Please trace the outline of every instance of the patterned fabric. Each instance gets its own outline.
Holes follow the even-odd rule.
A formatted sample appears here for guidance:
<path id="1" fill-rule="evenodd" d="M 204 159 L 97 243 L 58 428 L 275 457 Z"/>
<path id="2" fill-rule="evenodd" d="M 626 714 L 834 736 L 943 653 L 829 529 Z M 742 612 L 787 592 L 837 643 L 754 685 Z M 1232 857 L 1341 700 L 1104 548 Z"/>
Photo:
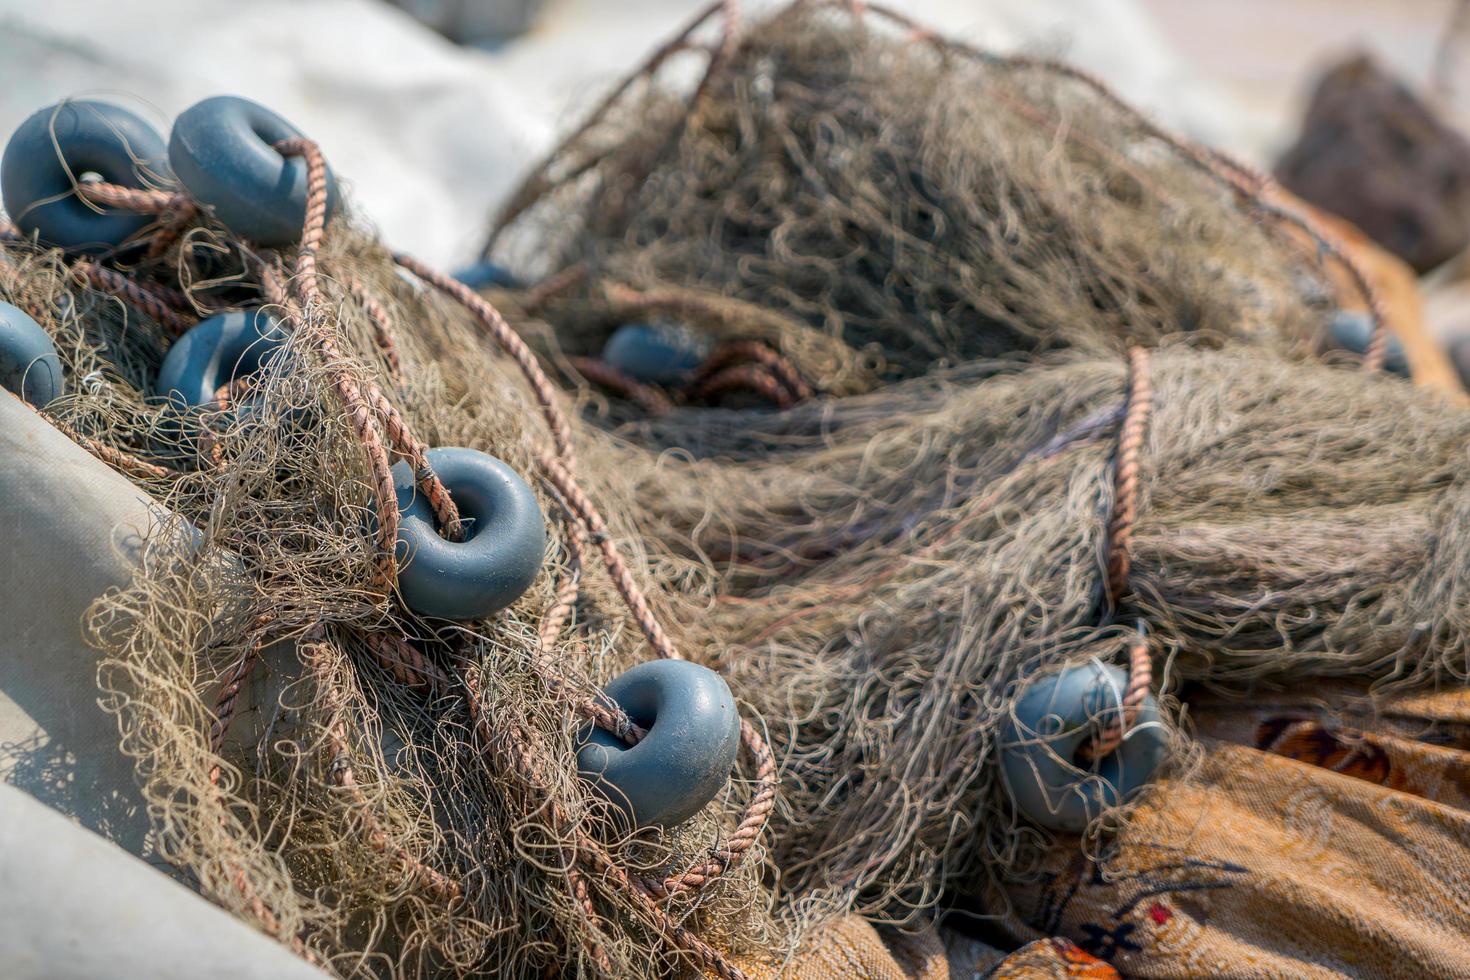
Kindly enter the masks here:
<path id="1" fill-rule="evenodd" d="M 739 957 L 734 962 L 753 980 L 872 980 L 950 980 L 943 946 L 932 930 L 913 936 L 895 936 L 895 946 L 891 952 L 872 925 L 860 917 L 853 915 L 839 920 L 808 939 L 806 946 L 792 962 L 778 965 Z"/>
<path id="2" fill-rule="evenodd" d="M 960 980 L 1118 980 L 1118 972 L 1065 939 L 1048 939 L 1035 941 L 1008 955 L 976 940 L 946 931 L 941 935 L 931 928 L 911 932 L 879 931 L 858 916 L 849 916 L 822 931 L 793 962 L 779 966 L 748 960 L 736 961 L 752 980 Z"/>
<path id="3" fill-rule="evenodd" d="M 1111 980 L 1117 976 L 1175 978 L 1409 978 L 1470 977 L 1470 700 L 1470 690 L 1400 698 L 1374 710 L 1350 690 L 1317 688 L 1313 699 L 1281 695 L 1245 703 L 1206 696 L 1188 697 L 1204 759 L 1189 777 L 1161 782 L 1141 804 L 1124 830 L 1089 860 L 1074 839 L 1057 841 L 1040 882 L 1014 892 L 1016 914 L 1008 925 L 1020 948 L 1010 954 L 949 931 L 881 932 L 857 917 L 846 918 L 814 938 L 802 955 L 786 966 L 740 963 L 755 980 Z"/>
<path id="4" fill-rule="evenodd" d="M 1017 891 L 1015 931 L 1021 937 L 1063 935 L 1131 977 L 1470 977 L 1470 863 L 1470 691 L 1400 699 L 1375 712 L 1347 691 L 1318 691 L 1312 700 L 1282 696 L 1249 704 L 1191 697 L 1191 710 L 1205 755 L 1201 769 L 1190 778 L 1161 783 L 1121 832 L 1093 861 L 1080 857 L 1075 842 L 1060 842 L 1040 884 Z"/>
<path id="5" fill-rule="evenodd" d="M 1118 980 L 1119 974 L 1113 967 L 1087 953 L 1067 939 L 1054 938 L 1034 941 L 1007 957 L 984 975 L 984 980 Z M 955 980 L 959 980 L 960 974 L 954 974 Z"/>

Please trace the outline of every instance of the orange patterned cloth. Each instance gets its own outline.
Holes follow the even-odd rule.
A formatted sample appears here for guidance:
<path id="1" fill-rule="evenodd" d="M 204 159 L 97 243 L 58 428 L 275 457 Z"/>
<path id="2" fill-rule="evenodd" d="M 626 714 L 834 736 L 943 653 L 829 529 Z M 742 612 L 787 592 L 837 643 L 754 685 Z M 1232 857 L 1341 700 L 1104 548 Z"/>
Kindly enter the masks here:
<path id="1" fill-rule="evenodd" d="M 945 930 L 942 934 L 930 928 L 909 932 L 880 931 L 855 914 L 839 920 L 808 939 L 807 947 L 791 962 L 778 965 L 752 960 L 735 960 L 752 980 L 988 980 L 1119 980 L 1117 970 L 1063 938 L 1032 941 L 1009 955 L 980 942 Z"/>
<path id="2" fill-rule="evenodd" d="M 1113 967 L 1082 950 L 1069 940 L 1053 938 L 1033 941 L 1007 957 L 982 976 L 987 980 L 1117 980 L 1119 974 Z M 954 973 L 956 980 L 966 974 Z"/>
<path id="3" fill-rule="evenodd" d="M 756 980 L 1109 980 L 1118 976 L 1185 978 L 1409 978 L 1470 977 L 1470 690 L 1401 697 L 1374 708 L 1350 689 L 1315 688 L 1313 697 L 1283 694 L 1240 702 L 1204 695 L 1186 698 L 1205 757 L 1200 768 L 1184 778 L 1164 780 L 1145 798 L 1121 833 L 1088 859 L 1074 838 L 1057 841 L 1039 882 L 1014 891 L 1015 912 L 1006 925 L 1019 948 L 1009 953 L 949 931 L 881 932 L 860 918 L 850 916 L 813 937 L 804 953 L 786 965 L 740 963 Z"/>
<path id="4" fill-rule="evenodd" d="M 1206 756 L 1201 770 L 1188 778 L 1161 783 L 1095 861 L 1082 858 L 1076 846 L 1058 846 L 1040 884 L 1018 890 L 1012 928 L 1018 937 L 1063 935 L 1131 977 L 1470 977 L 1470 691 L 1397 699 L 1375 711 L 1347 691 L 1317 690 L 1314 698 L 1282 695 L 1245 704 L 1208 698 L 1191 699 L 1191 709 Z"/>

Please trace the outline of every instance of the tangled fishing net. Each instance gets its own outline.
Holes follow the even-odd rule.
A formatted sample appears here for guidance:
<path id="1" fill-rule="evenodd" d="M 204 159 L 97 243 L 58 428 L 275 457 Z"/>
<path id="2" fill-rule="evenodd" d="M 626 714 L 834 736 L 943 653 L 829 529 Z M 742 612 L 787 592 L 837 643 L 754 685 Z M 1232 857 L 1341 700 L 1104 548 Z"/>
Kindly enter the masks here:
<path id="1" fill-rule="evenodd" d="M 1342 256 L 1247 171 L 1159 132 L 1087 80 L 1035 59 L 998 59 L 937 41 L 873 7 L 801 4 L 742 33 L 729 20 L 692 95 L 645 80 L 696 43 L 678 38 L 533 175 L 504 213 L 494 250 L 533 283 L 481 297 L 382 245 L 346 211 L 327 220 L 324 163 L 308 141 L 277 147 L 309 162 L 312 195 L 299 246 L 251 247 L 160 177 L 148 191 L 77 185 L 96 206 L 158 214 L 140 249 L 111 259 L 77 257 L 12 236 L 4 242 L 0 297 L 28 311 L 55 341 L 69 384 L 45 414 L 168 508 L 133 585 L 99 600 L 88 625 L 105 658 L 100 679 L 140 773 L 163 853 L 212 900 L 341 975 L 739 973 L 729 955 L 780 959 L 813 923 L 847 909 L 904 922 L 954 892 L 978 894 L 995 913 L 1053 838 L 1020 816 L 999 774 L 1000 735 L 1027 683 L 1063 665 L 1130 658 L 1131 691 L 1155 691 L 1176 734 L 1180 684 L 1286 683 L 1339 675 L 1405 685 L 1466 676 L 1464 416 L 1397 381 L 1307 360 L 1334 306 L 1318 261 Z M 407 460 L 449 538 L 458 516 L 425 458 L 425 446 L 466 446 L 492 453 L 533 484 L 551 539 L 544 568 L 521 599 L 492 617 L 453 626 L 414 615 L 397 600 L 392 461 Z M 597 690 L 633 663 L 677 652 L 722 673 L 742 704 L 744 756 L 728 787 L 694 819 L 668 831 L 629 833 L 575 771 L 579 733 L 593 723 L 633 742 L 641 732 Z M 282 348 L 185 424 L 150 395 L 164 354 L 177 335 L 216 310 L 258 304 L 287 324 Z M 675 325 L 708 355 L 687 383 L 664 387 L 625 377 L 597 357 L 614 330 L 640 319 Z M 1123 709 L 1097 716 L 1089 751 L 1104 756 L 1133 734 L 1136 704 L 1122 691 Z M 1125 817 L 1110 807 L 1080 846 Z M 1188 740 L 1172 735 L 1177 767 L 1188 768 Z"/>
<path id="2" fill-rule="evenodd" d="M 671 579 L 708 583 L 678 621 L 685 647 L 712 649 L 718 667 L 767 720 L 785 767 L 773 845 L 788 888 L 901 919 L 938 901 L 941 889 L 985 893 L 1008 876 L 1023 877 L 1047 839 L 1017 813 L 996 766 L 1004 725 L 1028 679 L 1065 663 L 1125 661 L 1136 619 L 1144 621 L 1165 691 L 1193 681 L 1239 689 L 1251 684 L 1298 685 L 1334 675 L 1405 686 L 1467 677 L 1465 415 L 1412 388 L 1338 370 L 1262 360 L 1257 353 L 1170 350 L 1151 359 L 1153 406 L 1142 451 L 1127 589 L 1115 604 L 1107 589 L 1118 423 L 1131 386 L 1125 363 L 1086 361 L 972 383 L 963 376 L 941 376 L 747 423 L 747 442 L 766 440 L 768 453 L 743 448 L 740 460 L 667 456 L 654 465 L 636 448 L 611 449 L 629 498 L 644 501 L 639 527 L 668 547 Z"/>
<path id="3" fill-rule="evenodd" d="M 900 16 L 870 5 L 798 4 L 729 44 L 691 95 L 657 84 L 656 71 L 684 45 L 669 44 L 533 174 L 499 219 L 487 252 L 508 263 L 544 261 L 538 286 L 502 296 L 515 326 L 587 390 L 596 480 L 629 513 L 683 608 L 668 617 L 682 646 L 705 654 L 770 726 L 783 767 L 771 848 L 791 900 L 909 922 L 951 893 L 974 894 L 995 915 L 1053 838 L 1019 814 L 996 763 L 1019 697 L 1035 679 L 1068 663 L 1123 662 L 1145 689 L 1153 673 L 1177 733 L 1179 692 L 1195 682 L 1234 690 L 1344 675 L 1381 687 L 1465 680 L 1464 416 L 1434 397 L 1376 376 L 1385 334 L 1379 330 L 1360 371 L 1304 360 L 1339 301 L 1319 279 L 1323 255 L 1344 265 L 1370 311 L 1380 304 L 1349 258 L 1256 174 L 1156 129 L 1088 78 L 1040 59 L 994 57 L 918 33 Z M 596 357 L 620 326 L 636 318 L 677 322 L 713 354 L 679 384 L 648 386 Z M 1118 745 L 1118 704 L 1094 718 L 1097 744 Z M 1174 735 L 1175 772 L 1187 773 L 1192 749 Z M 1083 756 L 1066 760 L 1080 782 L 1098 779 Z M 1097 814 L 1084 845 L 1124 816 Z"/>
<path id="4" fill-rule="evenodd" d="M 687 317 L 696 310 L 711 339 L 758 339 L 770 344 L 822 392 L 845 395 L 949 365 L 1040 356 L 1051 351 L 1121 355 L 1128 345 L 1184 335 L 1205 346 L 1240 338 L 1293 354 L 1316 349 L 1331 303 L 1317 272 L 1317 259 L 1336 248 L 1259 192 L 1266 179 L 1162 132 L 1080 73 L 1041 59 L 999 58 L 926 35 L 900 16 L 869 5 L 802 3 L 756 26 L 727 48 L 692 96 L 657 83 L 658 73 L 689 47 L 680 38 L 666 46 L 525 182 L 498 219 L 487 250 L 518 269 L 559 275 L 521 299 L 556 324 L 555 343 L 569 358 L 596 354 L 611 329 L 630 316 Z"/>
<path id="5" fill-rule="evenodd" d="M 574 739 L 590 719 L 633 741 L 634 725 L 595 691 L 610 676 L 653 653 L 674 654 L 641 596 L 642 565 L 579 490 L 566 422 L 543 375 L 495 313 L 460 285 L 386 249 L 341 213 L 325 228 L 325 165 L 312 144 L 284 148 L 310 160 L 312 197 L 303 244 L 285 254 L 249 248 L 168 189 L 138 192 L 97 184 L 78 193 L 159 212 L 148 252 L 117 269 L 12 237 L 5 243 L 0 289 L 54 337 L 70 389 L 46 408 L 51 419 L 105 461 L 133 477 L 172 515 L 152 533 L 134 585 L 99 599 L 89 627 L 107 656 L 99 674 L 127 753 L 136 760 L 163 857 L 186 871 L 204 894 L 319 963 L 344 974 L 580 971 L 639 976 L 689 962 L 734 976 L 722 952 L 778 945 L 756 836 L 771 794 L 770 763 L 755 726 L 744 728 L 752 763 L 701 815 L 666 834 L 632 833 L 576 775 Z M 487 449 L 522 473 L 543 472 L 538 495 L 554 539 L 543 574 L 513 607 L 474 625 L 427 624 L 393 600 L 395 505 L 388 462 L 409 459 L 431 499 L 435 479 L 422 441 Z M 289 339 L 258 369 L 182 420 L 176 407 L 152 396 L 162 354 L 178 334 L 217 308 L 260 305 L 290 325 Z M 440 496 L 445 535 L 458 518 Z"/>

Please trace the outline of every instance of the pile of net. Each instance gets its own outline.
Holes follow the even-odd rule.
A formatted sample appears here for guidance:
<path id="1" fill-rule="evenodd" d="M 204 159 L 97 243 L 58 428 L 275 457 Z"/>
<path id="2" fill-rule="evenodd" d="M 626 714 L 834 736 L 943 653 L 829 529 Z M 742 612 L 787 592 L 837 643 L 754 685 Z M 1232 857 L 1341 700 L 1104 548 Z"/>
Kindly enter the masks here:
<path id="1" fill-rule="evenodd" d="M 1100 660 L 1121 665 L 1139 619 L 1148 628 L 1158 690 L 1177 693 L 1191 681 L 1240 690 L 1261 684 L 1310 690 L 1314 679 L 1341 676 L 1389 686 L 1463 681 L 1470 674 L 1466 454 L 1470 417 L 1413 387 L 1336 369 L 1265 360 L 1256 353 L 1170 350 L 1152 358 L 1153 407 L 1139 461 L 1141 477 L 1126 593 L 1113 605 L 1106 591 L 1118 426 L 1131 385 L 1123 361 L 1082 361 L 974 383 L 942 375 L 834 404 L 813 403 L 767 419 L 747 419 L 740 454 L 692 459 L 609 442 L 601 469 L 639 508 L 639 529 L 666 547 L 667 579 L 689 584 L 677 638 L 688 649 L 710 648 L 733 688 L 764 715 L 784 769 L 772 847 L 787 889 L 903 920 L 936 904 L 945 890 L 985 895 L 991 913 L 1004 913 L 1003 885 L 1024 879 L 1042 847 L 1055 840 L 1018 814 L 996 765 L 1004 726 L 1026 681 L 1061 665 Z"/>
<path id="2" fill-rule="evenodd" d="M 1317 263 L 1335 248 L 1289 219 L 1264 178 L 1162 132 L 1090 78 L 1043 59 L 1001 58 L 924 35 L 900 17 L 869 5 L 800 3 L 730 39 L 693 95 L 661 80 L 690 46 L 676 39 L 664 48 L 526 181 L 498 218 L 486 253 L 527 275 L 561 274 L 522 299 L 555 323 L 555 345 L 568 358 L 595 355 L 624 318 L 698 315 L 711 339 L 756 338 L 775 346 L 820 392 L 850 394 L 943 367 L 993 360 L 1024 360 L 1055 351 L 1120 355 L 1127 345 L 1181 335 L 1204 347 L 1244 339 L 1293 355 L 1316 350 L 1333 303 Z"/>
<path id="3" fill-rule="evenodd" d="M 1087 78 L 1039 59 L 1001 59 L 915 33 L 902 18 L 869 5 L 806 3 L 729 39 L 692 94 L 656 77 L 688 44 L 672 42 L 535 173 L 499 218 L 487 254 L 539 279 L 531 288 L 492 293 L 518 330 L 583 391 L 591 480 L 631 518 L 672 597 L 668 620 L 682 649 L 702 652 L 767 722 L 781 766 L 782 790 L 770 841 L 785 900 L 813 919 L 840 908 L 905 923 L 960 894 L 1003 916 L 1007 884 L 1026 880 L 1050 845 L 1088 851 L 1127 811 L 1103 813 L 1081 839 L 1047 833 L 1019 814 L 999 770 L 1000 741 L 1022 692 L 1048 671 L 1093 660 L 1126 665 L 1141 627 L 1173 740 L 1175 775 L 1187 775 L 1192 753 L 1181 698 L 1194 683 L 1237 692 L 1346 676 L 1373 690 L 1463 682 L 1467 675 L 1465 415 L 1436 397 L 1376 373 L 1308 359 L 1324 322 L 1346 300 L 1325 287 L 1317 261 L 1334 247 L 1245 169 L 1158 131 Z M 709 359 L 680 383 L 651 385 L 620 375 L 597 355 L 633 321 L 663 323 Z M 736 351 L 751 362 L 740 391 L 710 388 Z"/>
<path id="4" fill-rule="evenodd" d="M 576 742 L 589 723 L 639 737 L 598 688 L 634 663 L 675 654 L 641 594 L 654 587 L 631 533 L 615 518 L 611 529 L 580 490 L 570 428 L 546 377 L 496 313 L 459 283 L 389 251 L 343 207 L 326 221 L 325 163 L 304 140 L 312 194 L 302 244 L 272 251 L 234 237 L 163 178 L 142 191 L 97 182 L 74 190 L 102 210 L 158 214 L 136 243 L 108 256 L 63 251 L 10 231 L 0 247 L 0 298 L 28 313 L 56 345 L 64 392 L 43 407 L 47 418 L 103 461 L 131 477 L 161 505 L 132 585 L 98 598 L 85 627 L 104 657 L 98 677 L 126 754 L 134 759 L 161 856 L 210 899 L 338 975 L 650 975 L 701 968 L 734 977 L 728 954 L 784 949 L 789 931 L 775 922 L 759 830 L 774 787 L 755 718 L 745 721 L 746 763 L 702 813 L 666 831 L 635 832 L 577 773 Z M 528 591 L 509 608 L 473 622 L 429 621 L 408 611 L 392 587 L 404 558 L 384 513 L 397 513 L 388 463 L 406 459 L 426 493 L 436 479 L 424 452 L 437 445 L 491 452 L 532 484 L 548 528 L 546 561 Z M 200 409 L 187 412 L 157 395 L 163 355 L 202 320 L 242 306 L 278 316 L 285 342 Z"/>
<path id="5" fill-rule="evenodd" d="M 1039 61 L 999 60 L 885 27 L 846 5 L 803 4 L 741 32 L 728 21 L 694 94 L 657 84 L 624 88 L 511 202 L 494 252 L 530 284 L 479 296 L 384 246 L 345 209 L 326 222 L 321 161 L 304 141 L 314 194 L 300 245 L 265 250 L 234 235 L 168 184 L 132 197 L 78 184 L 89 201 L 159 214 L 139 249 L 101 258 L 65 253 L 10 235 L 0 257 L 0 298 L 29 312 L 56 342 L 67 384 L 44 414 L 101 459 L 133 477 L 174 516 L 154 532 L 133 585 L 99 599 L 87 626 L 105 656 L 99 679 L 140 775 L 163 855 L 214 901 L 339 975 L 740 975 L 732 957 L 775 961 L 848 910 L 904 922 L 961 893 L 1002 915 L 1007 883 L 1027 879 L 1045 846 L 1090 849 L 1127 811 L 1109 810 L 1079 839 L 1050 835 L 1019 815 L 998 770 L 998 736 L 1028 682 L 1089 659 L 1119 664 L 1142 633 L 1179 771 L 1190 763 L 1182 685 L 1299 684 L 1334 675 L 1405 686 L 1466 676 L 1464 453 L 1470 420 L 1402 382 L 1307 358 L 1336 304 L 1317 261 L 1334 250 L 1270 201 L 1249 173 L 1160 133 L 1087 82 Z M 432 498 L 426 445 L 480 448 L 526 477 L 548 519 L 547 561 L 525 596 L 494 616 L 456 625 L 412 615 L 397 596 L 387 463 L 406 459 Z M 740 702 L 746 753 L 725 790 L 695 818 L 668 831 L 628 832 L 576 772 L 578 735 L 590 724 L 638 737 L 598 689 L 635 663 L 677 653 L 724 675 Z M 285 323 L 287 342 L 183 434 L 154 391 L 163 354 L 191 325 L 221 309 L 259 305 Z M 701 387 L 648 385 L 598 370 L 606 339 L 635 320 L 672 324 L 713 352 Z M 695 46 L 686 37 L 659 52 L 659 65 Z"/>

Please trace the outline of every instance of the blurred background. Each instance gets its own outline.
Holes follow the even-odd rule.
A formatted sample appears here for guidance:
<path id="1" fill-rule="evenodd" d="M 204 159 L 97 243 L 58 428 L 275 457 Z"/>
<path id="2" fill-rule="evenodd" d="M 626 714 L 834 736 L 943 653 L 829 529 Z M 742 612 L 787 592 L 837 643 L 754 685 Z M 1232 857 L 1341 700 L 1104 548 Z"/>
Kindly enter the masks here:
<path id="1" fill-rule="evenodd" d="M 494 206 L 520 175 L 608 86 L 704 5 L 704 0 L 163 0 L 99 4 L 92 0 L 1 0 L 0 131 L 9 132 L 36 107 L 66 96 L 99 95 L 125 102 L 160 122 L 205 96 L 231 91 L 273 106 L 320 142 L 352 187 L 357 206 L 394 242 L 435 262 L 459 265 L 472 259 Z M 1466 0 L 906 0 L 903 11 L 941 31 L 1002 52 L 1019 49 L 1063 57 L 1100 76 L 1167 125 L 1274 172 L 1299 196 L 1346 216 L 1424 275 L 1430 329 L 1438 334 L 1470 331 L 1470 304 L 1459 257 L 1470 237 L 1470 154 L 1459 135 L 1470 121 L 1470 29 Z M 1333 68 L 1340 69 L 1314 104 L 1317 82 Z M 774 4 L 747 0 L 745 17 Z"/>

